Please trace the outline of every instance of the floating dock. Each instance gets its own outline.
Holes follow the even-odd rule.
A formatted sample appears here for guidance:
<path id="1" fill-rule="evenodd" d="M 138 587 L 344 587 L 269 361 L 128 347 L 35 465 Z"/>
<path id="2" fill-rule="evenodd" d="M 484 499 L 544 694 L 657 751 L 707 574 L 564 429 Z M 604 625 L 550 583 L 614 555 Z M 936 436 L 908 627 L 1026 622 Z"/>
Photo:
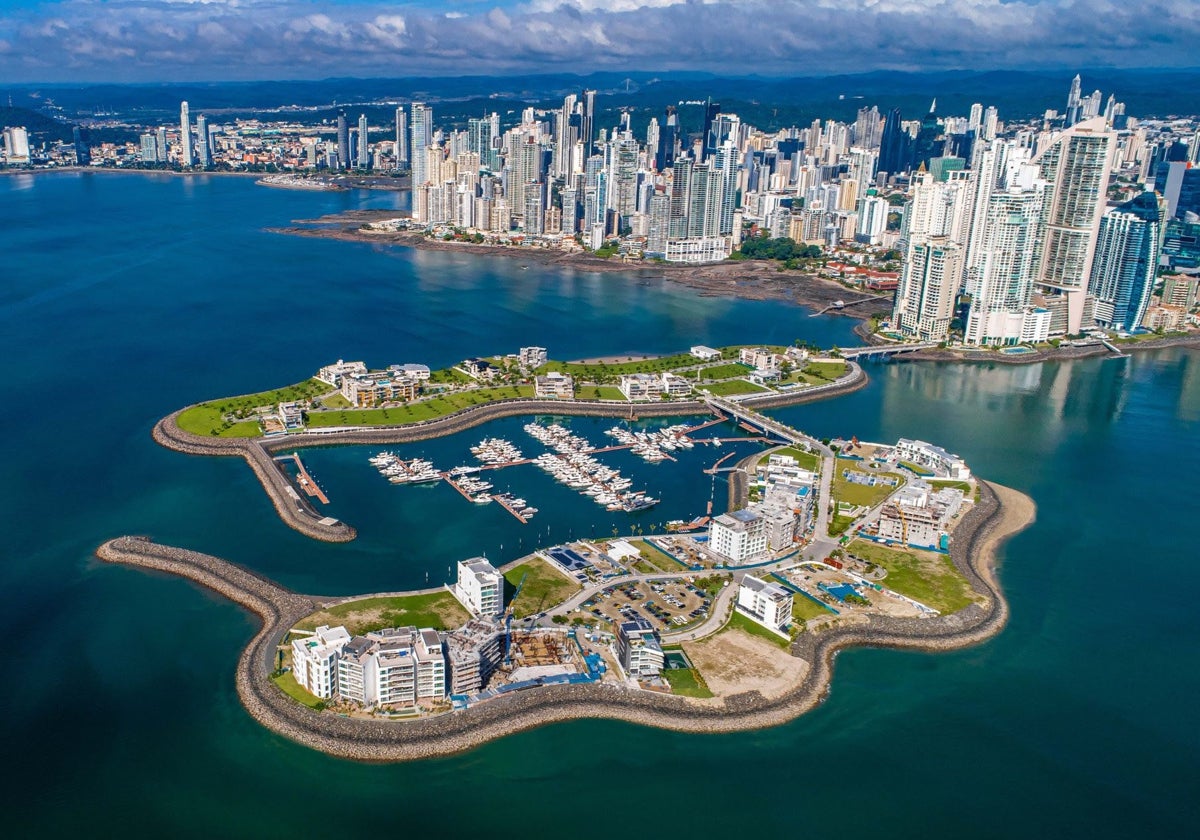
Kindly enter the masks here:
<path id="1" fill-rule="evenodd" d="M 325 494 L 312 478 L 303 464 L 298 454 L 276 457 L 275 461 L 293 461 L 297 469 L 296 481 L 302 491 L 307 495 L 317 499 L 324 504 L 328 504 L 329 500 Z"/>

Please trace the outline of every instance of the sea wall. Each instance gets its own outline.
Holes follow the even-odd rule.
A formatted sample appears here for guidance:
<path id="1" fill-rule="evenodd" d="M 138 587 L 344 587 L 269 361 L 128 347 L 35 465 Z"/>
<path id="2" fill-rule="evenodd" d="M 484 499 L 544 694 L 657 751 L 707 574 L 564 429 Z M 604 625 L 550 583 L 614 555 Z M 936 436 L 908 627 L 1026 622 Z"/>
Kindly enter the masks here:
<path id="1" fill-rule="evenodd" d="M 995 549 L 1006 537 L 1026 526 L 1031 516 L 1007 516 L 998 492 L 981 482 L 981 498 L 956 528 L 950 557 L 985 600 L 954 615 L 927 619 L 889 619 L 873 616 L 867 624 L 802 635 L 791 651 L 811 663 L 802 681 L 782 697 L 769 700 L 754 690 L 718 701 L 701 702 L 608 684 L 535 688 L 436 717 L 399 722 L 315 712 L 285 696 L 269 679 L 277 650 L 292 625 L 316 608 L 322 599 L 295 594 L 258 575 L 214 557 L 150 542 L 144 538 L 122 537 L 101 545 L 96 552 L 102 560 L 177 574 L 230 598 L 259 616 L 264 623 L 243 652 L 237 665 L 236 684 L 240 701 L 257 721 L 280 735 L 332 755 L 362 761 L 411 760 L 462 752 L 499 737 L 555 722 L 581 718 L 611 718 L 649 726 L 696 733 L 729 732 L 783 724 L 814 707 L 827 695 L 837 652 L 847 647 L 864 646 L 944 651 L 976 644 L 999 632 L 1008 618 L 1008 608 L 990 563 Z"/>
<path id="2" fill-rule="evenodd" d="M 327 542 L 351 542 L 358 534 L 347 522 L 329 522 L 306 498 L 298 494 L 289 479 L 271 458 L 277 452 L 311 447 L 372 444 L 381 445 L 408 443 L 452 435 L 494 420 L 508 417 L 543 414 L 637 419 L 704 414 L 710 409 L 701 401 L 620 404 L 579 400 L 510 399 L 470 407 L 440 418 L 409 424 L 332 433 L 304 433 L 267 439 L 202 436 L 181 429 L 176 421 L 184 408 L 161 419 L 152 430 L 154 440 L 165 447 L 187 454 L 242 457 L 250 465 L 284 523 L 308 537 Z M 826 399 L 863 388 L 869 380 L 860 366 L 851 361 L 849 373 L 833 383 L 801 391 L 745 400 L 743 404 L 753 408 L 772 408 Z"/>

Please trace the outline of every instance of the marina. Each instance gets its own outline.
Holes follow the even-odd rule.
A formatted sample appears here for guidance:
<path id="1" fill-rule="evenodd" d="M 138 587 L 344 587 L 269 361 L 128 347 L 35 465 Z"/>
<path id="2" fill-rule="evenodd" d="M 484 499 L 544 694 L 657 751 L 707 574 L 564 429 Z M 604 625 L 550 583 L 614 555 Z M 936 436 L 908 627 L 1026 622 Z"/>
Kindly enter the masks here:
<path id="1" fill-rule="evenodd" d="M 297 471 L 296 476 L 296 482 L 303 492 L 307 495 L 318 500 L 324 504 L 329 504 L 329 499 L 309 473 L 297 453 L 285 456 L 275 457 L 275 462 L 294 462 Z"/>

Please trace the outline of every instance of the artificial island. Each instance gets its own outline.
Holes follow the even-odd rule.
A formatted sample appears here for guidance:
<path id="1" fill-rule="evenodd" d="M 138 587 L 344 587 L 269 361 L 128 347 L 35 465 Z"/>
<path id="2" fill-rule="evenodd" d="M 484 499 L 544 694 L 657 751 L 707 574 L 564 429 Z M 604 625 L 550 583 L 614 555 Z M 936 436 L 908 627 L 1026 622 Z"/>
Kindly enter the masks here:
<path id="1" fill-rule="evenodd" d="M 679 354 L 555 362 L 538 346 L 507 355 L 471 358 L 443 371 L 410 362 L 378 369 L 339 360 L 294 387 L 196 404 L 164 417 L 152 431 L 159 444 L 185 453 L 242 457 L 249 463 L 286 524 L 309 537 L 333 543 L 356 539 L 355 527 L 321 511 L 330 501 L 300 459 L 307 447 L 397 445 L 450 435 L 502 417 L 527 416 L 525 442 L 486 437 L 470 449 L 474 462 L 451 467 L 385 450 L 363 459 L 393 486 L 447 481 L 471 504 L 499 504 L 524 524 L 539 512 L 529 501 L 493 491 L 494 470 L 535 468 L 632 523 L 608 537 L 548 545 L 499 568 L 483 557 L 462 558 L 454 581 L 428 590 L 335 598 L 298 594 L 228 561 L 132 535 L 98 547 L 100 559 L 179 575 L 221 594 L 259 616 L 263 624 L 240 656 L 235 683 L 243 705 L 263 726 L 320 751 L 356 760 L 401 761 L 458 752 L 513 732 L 569 718 L 606 717 L 683 731 L 723 732 L 777 725 L 810 710 L 828 694 L 836 652 L 854 646 L 949 650 L 978 643 L 1000 631 L 1009 612 L 992 567 L 998 544 L 1033 521 L 1033 503 L 1022 494 L 978 478 L 960 458 L 924 440 L 866 443 L 853 437 L 819 440 L 759 412 L 763 409 L 834 397 L 866 384 L 859 357 L 920 349 L 913 346 L 824 351 L 799 343 L 794 346 L 693 347 Z M 705 472 L 728 480 L 728 510 L 646 527 L 643 519 L 658 501 L 605 461 L 618 450 L 658 464 L 697 447 L 712 447 L 714 462 Z M 570 416 L 610 417 L 618 422 L 599 441 L 570 429 Z M 680 422 L 667 426 L 641 422 L 663 416 Z"/>

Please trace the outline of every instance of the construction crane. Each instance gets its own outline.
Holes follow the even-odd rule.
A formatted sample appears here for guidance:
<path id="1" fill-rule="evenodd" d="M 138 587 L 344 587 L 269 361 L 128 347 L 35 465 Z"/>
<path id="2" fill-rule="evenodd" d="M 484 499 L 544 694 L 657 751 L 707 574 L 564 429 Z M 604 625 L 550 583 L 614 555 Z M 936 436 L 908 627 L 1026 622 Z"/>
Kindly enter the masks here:
<path id="1" fill-rule="evenodd" d="M 505 613 L 505 643 L 504 666 L 510 665 L 511 659 L 512 633 L 511 629 L 513 618 L 513 607 L 523 587 L 528 575 L 527 571 L 522 577 L 515 589 Z"/>

